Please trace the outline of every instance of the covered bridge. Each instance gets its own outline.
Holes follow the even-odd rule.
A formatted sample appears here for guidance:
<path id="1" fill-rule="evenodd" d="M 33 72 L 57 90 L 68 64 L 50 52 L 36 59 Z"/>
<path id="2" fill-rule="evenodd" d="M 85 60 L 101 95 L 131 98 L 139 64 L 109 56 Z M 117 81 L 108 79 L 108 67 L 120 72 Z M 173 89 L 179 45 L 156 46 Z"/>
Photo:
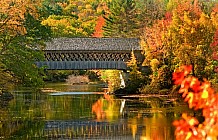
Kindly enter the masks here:
<path id="1" fill-rule="evenodd" d="M 44 51 L 45 61 L 39 61 L 35 64 L 39 67 L 46 66 L 46 69 L 53 70 L 77 70 L 100 69 L 113 69 L 126 70 L 127 68 L 126 62 L 131 59 L 131 51 L 135 52 L 135 55 L 139 61 L 143 61 L 143 56 L 141 53 L 141 49 L 138 38 L 55 38 L 48 42 L 47 41 Z"/>

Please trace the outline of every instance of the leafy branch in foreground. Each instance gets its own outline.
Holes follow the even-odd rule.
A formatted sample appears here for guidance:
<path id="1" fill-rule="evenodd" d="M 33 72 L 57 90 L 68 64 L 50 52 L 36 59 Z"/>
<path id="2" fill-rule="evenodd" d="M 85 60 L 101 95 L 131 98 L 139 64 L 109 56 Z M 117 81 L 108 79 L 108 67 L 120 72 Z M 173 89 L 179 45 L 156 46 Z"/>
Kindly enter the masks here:
<path id="1" fill-rule="evenodd" d="M 193 109 L 197 110 L 201 109 L 204 118 L 204 122 L 201 123 L 194 117 L 189 116 L 185 113 L 182 114 L 182 118 L 183 119 L 174 121 L 173 124 L 176 128 L 175 132 L 176 138 L 178 140 L 191 140 L 193 139 L 198 140 L 196 139 L 205 140 L 216 140 L 218 136 L 218 94 L 215 94 L 215 92 L 208 81 L 205 78 L 203 81 L 199 81 L 196 77 L 189 75 L 190 74 L 192 70 L 192 66 L 190 65 L 188 66 L 182 66 L 177 70 L 173 74 L 173 76 L 174 84 L 179 85 L 181 86 L 179 90 L 179 93 L 181 93 L 183 98 L 185 102 L 188 102 L 189 108 L 193 108 Z"/>

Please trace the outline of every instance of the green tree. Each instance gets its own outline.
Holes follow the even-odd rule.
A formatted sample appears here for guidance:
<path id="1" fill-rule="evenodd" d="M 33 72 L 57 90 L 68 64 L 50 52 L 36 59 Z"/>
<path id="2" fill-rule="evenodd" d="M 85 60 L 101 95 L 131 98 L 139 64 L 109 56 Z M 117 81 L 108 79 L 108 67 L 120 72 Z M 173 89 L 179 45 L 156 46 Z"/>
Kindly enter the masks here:
<path id="1" fill-rule="evenodd" d="M 34 65 L 34 62 L 38 60 L 43 59 L 43 54 L 40 49 L 41 49 L 39 46 L 43 47 L 43 42 L 50 37 L 49 31 L 50 33 L 51 31 L 46 27 L 41 25 L 40 22 L 35 19 L 29 14 L 27 14 L 24 23 L 23 23 L 26 28 L 26 33 L 25 35 L 17 36 L 13 38 L 11 38 L 6 50 L 3 52 L 1 62 L 6 66 L 7 70 L 12 72 L 18 81 L 20 83 L 21 83 L 26 86 L 34 86 L 36 87 L 42 85 L 43 81 L 43 70 L 38 68 Z M 4 44 L 8 42 L 3 42 Z"/>
<path id="2" fill-rule="evenodd" d="M 7 3 L 9 2 L 4 0 L 0 2 L 2 6 L 0 10 L 0 21 L 1 19 L 0 28 L 0 66 L 1 64 L 0 73 L 1 77 L 5 77 L 6 78 L 0 79 L 0 83 L 4 83 L 0 87 L 2 89 L 7 89 L 13 84 L 23 84 L 23 85 L 36 87 L 42 84 L 43 81 L 41 75 L 43 71 L 35 66 L 34 62 L 38 59 L 42 59 L 43 55 L 40 51 L 41 47 L 43 47 L 44 41 L 48 39 L 50 35 L 49 32 L 49 28 L 41 25 L 41 21 L 38 21 L 36 17 L 38 16 L 36 8 L 38 4 L 28 0 L 24 2 L 19 0 L 15 2 L 11 0 L 11 3 Z"/>
<path id="3" fill-rule="evenodd" d="M 101 79 L 108 84 L 108 92 L 113 92 L 118 89 L 120 88 L 120 82 L 121 84 L 120 77 L 120 71 L 118 70 L 102 70 L 100 71 Z"/>
<path id="4" fill-rule="evenodd" d="M 144 27 L 152 24 L 154 20 L 162 18 L 165 12 L 164 11 L 164 3 L 154 0 L 145 1 L 135 0 L 112 0 L 112 1 L 108 3 L 109 11 L 109 15 L 105 16 L 106 22 L 106 24 L 103 29 L 104 31 L 104 36 L 107 37 L 139 37 L 142 32 L 142 28 L 144 28 Z"/>
<path id="5" fill-rule="evenodd" d="M 139 16 L 138 9 L 136 9 L 136 4 L 134 0 L 112 0 L 109 4 L 108 6 L 110 10 L 110 15 L 109 13 L 108 17 L 105 17 L 106 21 L 106 25 L 103 28 L 105 37 L 133 37 L 138 35 L 138 31 L 141 26 L 139 22 L 138 24 L 139 19 L 137 19 Z"/>
<path id="6" fill-rule="evenodd" d="M 202 0 L 197 0 L 199 1 L 199 5 L 204 13 L 208 15 L 210 15 L 213 10 L 213 8 L 218 2 L 218 0 L 206 0 L 208 1 Z"/>
<path id="7" fill-rule="evenodd" d="M 144 79 L 142 74 L 139 69 L 137 60 L 135 56 L 134 51 L 133 50 L 131 53 L 131 58 L 127 63 L 127 65 L 130 69 L 129 75 L 128 79 L 127 88 L 131 89 L 133 92 L 137 91 L 137 89 L 141 87 Z"/>
<path id="8" fill-rule="evenodd" d="M 1 84 L 0 89 L 0 93 L 1 95 L 2 91 L 6 90 L 10 90 L 13 89 L 13 84 L 17 82 L 17 79 L 14 77 L 12 72 L 6 69 L 6 67 L 1 61 L 0 64 L 0 80 L 1 78 L 0 82 L 0 86 Z"/>
<path id="9" fill-rule="evenodd" d="M 63 9 L 62 5 L 68 2 L 68 0 L 43 0 L 41 6 L 39 7 L 38 8 L 40 14 L 43 19 L 47 18 L 51 15 L 62 15 L 63 13 Z"/>
<path id="10" fill-rule="evenodd" d="M 136 0 L 136 7 L 141 10 L 139 17 L 140 17 L 139 19 L 143 22 L 139 23 L 144 26 L 141 27 L 148 27 L 153 25 L 156 21 L 157 20 L 162 19 L 164 16 L 166 12 L 166 8 L 168 1 L 169 0 L 145 0 L 147 1 L 141 0 Z"/>

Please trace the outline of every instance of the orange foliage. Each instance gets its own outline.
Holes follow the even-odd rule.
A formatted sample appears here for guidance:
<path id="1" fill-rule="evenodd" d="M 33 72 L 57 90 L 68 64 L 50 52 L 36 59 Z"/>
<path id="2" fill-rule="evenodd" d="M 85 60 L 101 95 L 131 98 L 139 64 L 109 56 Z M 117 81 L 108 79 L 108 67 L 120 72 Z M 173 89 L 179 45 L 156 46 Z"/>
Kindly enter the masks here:
<path id="1" fill-rule="evenodd" d="M 109 96 L 111 95 L 105 94 L 104 93 L 104 98 L 109 101 L 112 101 L 111 97 Z"/>
<path id="2" fill-rule="evenodd" d="M 217 30 L 214 36 L 214 40 L 210 45 L 213 51 L 213 54 L 212 55 L 214 60 L 218 61 L 218 30 Z M 218 66 L 215 66 L 214 71 L 218 73 Z"/>
<path id="3" fill-rule="evenodd" d="M 218 13 L 218 4 L 215 4 L 215 5 L 212 10 L 212 12 Z"/>
<path id="4" fill-rule="evenodd" d="M 184 12 L 189 12 L 192 16 L 196 17 L 200 17 L 200 16 L 202 12 L 202 11 L 198 4 L 198 0 L 194 0 L 194 4 L 193 5 L 191 0 L 186 0 L 188 1 L 182 2 L 180 0 L 180 2 L 175 10 L 175 11 L 179 16 L 181 19 L 184 17 Z"/>
<path id="5" fill-rule="evenodd" d="M 105 114 L 102 108 L 103 108 L 103 101 L 101 100 L 97 100 L 92 106 L 92 112 L 96 114 L 96 118 L 98 119 L 102 119 L 105 118 Z"/>
<path id="6" fill-rule="evenodd" d="M 217 30 L 214 35 L 214 37 L 213 41 L 210 45 L 213 51 L 213 58 L 214 60 L 218 60 L 218 30 Z"/>
<path id="7" fill-rule="evenodd" d="M 102 28 L 105 24 L 105 18 L 104 20 L 103 16 L 99 16 L 98 20 L 97 21 L 96 28 L 95 26 L 95 31 L 93 35 L 93 37 L 100 37 L 98 38 L 103 37 L 103 32 Z"/>
<path id="8" fill-rule="evenodd" d="M 103 100 L 101 99 L 97 100 L 92 106 L 92 113 L 95 113 L 96 117 L 98 120 L 101 119 L 105 119 L 106 115 L 105 111 L 103 109 Z M 107 101 L 111 102 L 112 101 L 110 97 L 110 95 L 104 93 L 104 97 Z"/>
<path id="9" fill-rule="evenodd" d="M 190 108 L 194 108 L 195 110 L 200 109 L 202 109 L 203 115 L 205 119 L 205 120 L 201 125 L 195 117 L 188 116 L 187 114 L 183 114 L 181 120 L 174 121 L 173 124 L 176 128 L 175 132 L 176 138 L 178 140 L 185 140 L 183 139 L 189 140 L 196 139 L 194 140 L 215 139 L 218 135 L 218 94 L 215 94 L 214 90 L 211 87 L 209 82 L 205 79 L 203 80 L 205 81 L 200 81 L 196 78 L 193 76 L 189 76 L 190 73 L 192 69 L 192 66 L 183 66 L 179 68 L 181 69 L 175 70 L 177 71 L 173 73 L 173 79 L 175 84 L 177 85 L 181 85 L 179 92 L 180 93 L 181 93 L 183 98 L 186 103 L 187 101 Z"/>
<path id="10" fill-rule="evenodd" d="M 145 44 L 141 44 L 144 48 L 145 51 L 150 53 L 146 53 L 147 55 L 145 61 L 155 58 L 161 59 L 162 61 L 163 57 L 164 53 L 165 53 L 166 49 L 164 45 L 166 41 L 166 36 L 167 30 L 170 24 L 171 24 L 172 18 L 172 14 L 169 12 L 167 12 L 165 16 L 165 19 L 161 20 L 159 20 L 151 27 L 146 27 L 145 29 L 146 31 L 143 37 L 142 41 L 144 41 L 147 43 Z"/>
<path id="11" fill-rule="evenodd" d="M 25 17 L 25 13 L 28 12 L 33 15 L 36 16 L 37 16 L 36 7 L 36 5 L 39 5 L 40 0 L 36 2 L 32 2 L 32 0 L 15 0 L 17 1 L 11 0 L 1 0 L 0 3 L 1 6 L 0 11 L 1 18 L 0 19 L 0 28 L 1 32 L 3 32 L 5 31 L 11 35 L 21 34 L 25 34 L 26 32 L 26 30 L 24 26 L 23 27 L 23 22 Z"/>

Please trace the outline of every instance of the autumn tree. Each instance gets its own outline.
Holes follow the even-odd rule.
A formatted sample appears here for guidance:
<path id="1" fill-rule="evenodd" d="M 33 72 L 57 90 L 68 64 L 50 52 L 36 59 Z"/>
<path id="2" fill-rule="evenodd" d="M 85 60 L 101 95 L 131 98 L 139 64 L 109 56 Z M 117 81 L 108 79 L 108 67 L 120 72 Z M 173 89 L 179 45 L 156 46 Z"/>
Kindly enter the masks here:
<path id="1" fill-rule="evenodd" d="M 40 24 L 42 23 L 36 19 L 31 15 L 28 12 L 25 16 L 25 20 L 23 23 L 25 27 L 26 31 L 26 35 L 21 35 L 16 37 L 11 40 L 10 44 L 8 44 L 7 48 L 4 52 L 2 61 L 5 65 L 9 71 L 13 72 L 15 78 L 16 76 L 17 78 L 19 83 L 21 83 L 26 86 L 41 86 L 43 82 L 43 70 L 42 68 L 38 68 L 34 65 L 35 61 L 44 59 L 44 56 L 41 50 L 44 46 L 44 41 L 48 40 L 51 35 L 51 32 L 49 28 Z"/>
<path id="2" fill-rule="evenodd" d="M 103 37 L 103 29 L 102 29 L 105 23 L 105 18 L 104 20 L 103 16 L 99 16 L 99 17 L 96 24 L 95 28 L 95 32 L 93 33 L 92 37 Z"/>
<path id="3" fill-rule="evenodd" d="M 173 61 L 174 65 L 191 64 L 193 67 L 193 74 L 199 78 L 208 77 L 206 78 L 213 79 L 214 77 L 214 70 L 213 61 L 212 55 L 213 51 L 210 45 L 212 43 L 214 34 L 216 30 L 216 28 L 212 22 L 211 17 L 203 13 L 199 7 L 196 7 L 196 5 L 186 4 L 187 8 L 183 4 L 179 5 L 177 10 L 174 11 L 173 19 L 172 22 L 171 26 L 169 29 L 169 37 L 172 39 L 171 44 L 174 56 Z M 181 11 L 182 7 L 184 7 L 185 11 Z"/>
<path id="4" fill-rule="evenodd" d="M 95 37 L 103 37 L 103 31 L 104 33 L 103 28 L 105 25 L 105 18 L 103 17 L 108 17 L 108 15 L 110 12 L 106 2 L 104 2 L 104 0 L 101 2 L 99 2 L 98 6 L 96 10 L 97 10 L 97 14 L 99 14 L 99 16 L 96 22 L 95 29 L 95 31 L 92 36 Z"/>
<path id="5" fill-rule="evenodd" d="M 33 2 L 30 0 L 23 1 L 23 0 L 12 1 L 10 0 L 2 0 L 0 3 L 1 7 L 0 12 L 0 56 L 0 66 L 1 64 L 0 73 L 1 77 L 6 77 L 1 79 L 0 78 L 1 84 L 1 89 L 5 89 L 9 88 L 8 83 L 21 83 L 25 85 L 37 86 L 42 83 L 42 77 L 38 76 L 43 72 L 35 66 L 34 63 L 37 57 L 39 60 L 42 55 L 39 50 L 43 45 L 44 40 L 49 37 L 49 31 L 46 27 L 41 25 L 37 19 L 39 15 L 38 15 L 36 6 L 39 6 L 39 1 Z"/>
<path id="6" fill-rule="evenodd" d="M 216 22 L 214 17 L 216 14 L 207 15 L 203 13 L 199 5 L 201 4 L 191 1 L 184 1 L 177 3 L 175 8 L 171 11 L 173 12 L 168 11 L 163 19 L 158 21 L 151 27 L 145 28 L 145 33 L 142 37 L 142 41 L 141 44 L 144 48 L 146 59 L 144 64 L 150 66 L 152 70 L 151 81 L 151 85 L 155 85 L 159 87 L 156 88 L 162 88 L 171 87 L 171 75 L 175 68 L 183 64 L 189 64 L 193 65 L 193 74 L 199 78 L 208 77 L 210 80 L 215 78 L 214 74 L 215 61 L 212 57 L 214 50 L 210 45 L 213 41 L 213 37 L 215 32 L 217 28 L 215 25 Z"/>
<path id="7" fill-rule="evenodd" d="M 145 92 L 148 88 L 154 90 L 154 92 L 158 92 L 159 90 L 170 86 L 171 84 L 171 79 L 170 81 L 171 73 L 172 69 L 170 69 L 171 65 L 172 53 L 172 48 L 168 47 L 171 44 L 168 44 L 170 40 L 167 36 L 168 29 L 170 25 L 172 20 L 171 13 L 167 12 L 164 19 L 156 21 L 156 23 L 154 23 L 152 27 L 145 27 L 145 31 L 143 35 L 141 37 L 141 45 L 144 51 L 146 58 L 143 63 L 143 65 L 148 66 L 151 68 L 152 74 L 151 73 L 150 78 L 151 80 L 150 85 L 146 85 L 142 91 Z M 153 91 L 149 91 L 147 92 L 151 92 Z"/>
<path id="8" fill-rule="evenodd" d="M 90 0 L 89 1 L 77 0 L 61 1 L 61 2 L 57 0 L 53 2 L 54 12 L 46 12 L 49 13 L 48 18 L 44 19 L 42 22 L 43 25 L 46 25 L 51 27 L 53 35 L 53 37 L 88 37 L 92 35 L 94 31 L 95 24 L 97 19 L 96 7 L 97 7 L 95 2 Z M 44 2 L 48 2 L 50 6 L 49 0 L 44 0 Z M 55 7 L 59 7 L 60 8 L 55 8 Z"/>

